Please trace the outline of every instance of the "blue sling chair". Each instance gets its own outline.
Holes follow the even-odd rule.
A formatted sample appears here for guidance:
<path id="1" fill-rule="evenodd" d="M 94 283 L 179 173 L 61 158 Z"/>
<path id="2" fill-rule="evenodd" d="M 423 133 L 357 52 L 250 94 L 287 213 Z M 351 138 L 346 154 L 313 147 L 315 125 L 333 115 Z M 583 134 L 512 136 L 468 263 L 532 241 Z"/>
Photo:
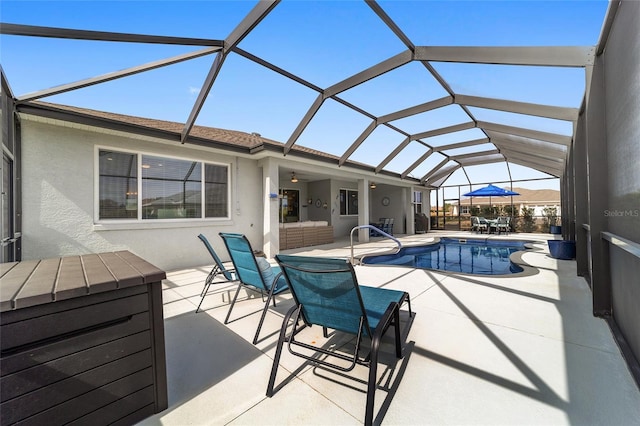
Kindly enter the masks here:
<path id="1" fill-rule="evenodd" d="M 219 280 L 214 283 L 217 284 L 225 284 L 236 281 L 235 272 L 233 269 L 226 269 L 221 260 L 216 253 L 207 238 L 203 234 L 199 234 L 198 237 L 202 242 L 210 254 L 214 261 L 214 265 L 211 271 L 205 280 L 205 284 L 201 293 L 201 300 L 196 310 L 197 314 L 211 286 L 218 275 L 221 275 L 224 280 Z"/>
<path id="2" fill-rule="evenodd" d="M 260 331 L 268 309 L 270 301 L 276 306 L 276 301 L 274 296 L 288 290 L 286 281 L 279 267 L 271 267 L 265 259 L 260 257 L 256 258 L 248 240 L 244 235 L 231 233 L 220 233 L 231 258 L 239 283 L 234 297 L 232 301 L 224 323 L 227 324 L 240 290 L 244 286 L 248 286 L 256 289 L 260 291 L 264 298 L 264 292 L 268 294 L 255 336 L 253 340 L 253 344 L 257 343 Z"/>
<path id="3" fill-rule="evenodd" d="M 374 398 L 376 389 L 378 353 L 382 338 L 387 329 L 393 325 L 395 333 L 395 350 L 397 358 L 402 358 L 402 352 L 399 314 L 400 306 L 406 301 L 409 307 L 409 315 L 412 315 L 408 293 L 400 291 L 358 285 L 353 266 L 345 260 L 287 255 L 277 255 L 276 259 L 283 271 L 296 304 L 289 311 L 285 317 L 281 329 L 266 394 L 269 397 L 273 396 L 276 376 L 283 345 L 287 341 L 289 352 L 316 364 L 342 371 L 350 371 L 358 364 L 367 366 L 369 371 L 365 417 L 365 424 L 370 425 L 373 421 Z M 353 354 L 339 353 L 303 343 L 295 340 L 296 334 L 306 327 L 313 325 L 322 326 L 325 338 L 329 328 L 357 336 Z M 349 362 L 348 366 L 339 366 L 319 357 L 306 355 L 296 351 L 296 346 Z M 362 358 L 359 353 L 362 338 L 371 340 L 370 354 Z M 287 336 L 287 329 L 290 322 L 293 328 Z M 299 325 L 300 318 L 304 324 Z"/>

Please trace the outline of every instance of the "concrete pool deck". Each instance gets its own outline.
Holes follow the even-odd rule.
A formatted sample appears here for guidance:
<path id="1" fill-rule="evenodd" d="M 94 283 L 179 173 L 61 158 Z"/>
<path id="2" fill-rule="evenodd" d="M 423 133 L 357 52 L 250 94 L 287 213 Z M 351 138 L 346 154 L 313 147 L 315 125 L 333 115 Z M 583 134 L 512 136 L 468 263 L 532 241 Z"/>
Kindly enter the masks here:
<path id="1" fill-rule="evenodd" d="M 535 249 L 519 256 L 535 272 L 521 276 L 496 277 L 382 266 L 356 266 L 359 283 L 409 291 L 415 316 L 410 319 L 404 310 L 401 319 L 406 338 L 403 359 L 397 361 L 391 352 L 383 347 L 375 409 L 375 423 L 393 425 L 436 424 L 577 425 L 640 425 L 640 394 L 605 321 L 591 314 L 591 291 L 583 278 L 575 276 L 575 262 L 550 258 L 545 240 L 554 236 L 539 234 L 514 234 L 498 237 L 536 240 Z M 169 272 L 163 288 L 169 396 L 169 408 L 140 423 L 146 425 L 296 424 L 361 424 L 364 419 L 366 369 L 359 367 L 349 374 L 356 380 L 306 365 L 303 360 L 283 352 L 276 384 L 285 382 L 271 399 L 264 396 L 281 321 L 292 302 L 289 294 L 278 298 L 278 306 L 269 310 L 258 345 L 251 344 L 263 302 L 254 294 L 235 305 L 230 324 L 223 323 L 235 285 L 222 285 L 203 302 L 204 312 L 194 314 L 210 264 L 200 267 Z M 285 251 L 291 253 L 329 257 L 349 257 L 349 241 L 339 241 L 330 245 Z M 427 234 L 399 237 L 405 245 L 423 243 L 439 236 L 487 237 L 465 232 L 431 232 Z M 355 246 L 355 255 L 383 250 L 395 244 L 380 240 Z M 312 328 L 306 331 L 309 340 L 323 344 L 322 331 Z"/>

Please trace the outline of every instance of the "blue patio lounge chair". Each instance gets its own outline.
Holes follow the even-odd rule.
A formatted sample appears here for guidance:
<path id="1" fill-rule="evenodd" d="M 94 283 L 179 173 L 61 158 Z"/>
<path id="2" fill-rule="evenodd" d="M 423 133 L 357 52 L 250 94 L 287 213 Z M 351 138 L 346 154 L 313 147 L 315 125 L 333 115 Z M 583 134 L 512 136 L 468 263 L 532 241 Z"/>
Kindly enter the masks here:
<path id="1" fill-rule="evenodd" d="M 365 417 L 365 424 L 370 425 L 373 421 L 374 398 L 376 388 L 378 352 L 383 334 L 393 324 L 395 332 L 395 351 L 398 358 L 402 358 L 402 352 L 399 313 L 400 307 L 405 301 L 409 303 L 409 312 L 412 316 L 408 293 L 400 291 L 358 285 L 353 266 L 346 260 L 286 255 L 277 255 L 276 260 L 281 267 L 286 277 L 296 304 L 288 312 L 284 319 L 281 329 L 266 394 L 269 397 L 273 396 L 276 377 L 283 346 L 286 341 L 289 352 L 305 359 L 314 364 L 342 371 L 350 371 L 358 364 L 367 366 L 369 371 Z M 336 352 L 295 340 L 296 333 L 311 325 L 320 325 L 326 338 L 328 328 L 357 336 L 353 353 Z M 361 357 L 359 353 L 362 338 L 371 340 L 371 350 L 367 356 Z M 303 348 L 325 356 L 321 357 L 306 355 L 295 349 Z M 349 362 L 347 366 L 338 365 L 328 361 L 329 357 Z M 291 322 L 293 328 L 287 336 L 287 329 Z M 299 325 L 300 318 L 304 324 Z"/>
<path id="2" fill-rule="evenodd" d="M 288 290 L 287 283 L 279 267 L 271 267 L 265 258 L 256 258 L 248 240 L 244 235 L 231 233 L 220 233 L 233 263 L 239 282 L 235 295 L 232 301 L 224 323 L 227 324 L 240 290 L 244 286 L 248 286 L 260 291 L 264 300 L 264 292 L 268 294 L 255 336 L 253 340 L 253 344 L 257 343 L 260 331 L 272 299 L 275 307 L 276 301 L 274 296 Z"/>
<path id="3" fill-rule="evenodd" d="M 197 314 L 208 292 L 210 287 L 218 275 L 222 276 L 223 280 L 215 281 L 216 284 L 224 284 L 236 281 L 235 272 L 233 269 L 226 269 L 223 263 L 214 250 L 207 238 L 203 234 L 199 234 L 198 237 L 203 243 L 210 254 L 214 261 L 214 265 L 212 269 L 205 280 L 204 286 L 201 292 L 201 300 L 196 310 Z"/>

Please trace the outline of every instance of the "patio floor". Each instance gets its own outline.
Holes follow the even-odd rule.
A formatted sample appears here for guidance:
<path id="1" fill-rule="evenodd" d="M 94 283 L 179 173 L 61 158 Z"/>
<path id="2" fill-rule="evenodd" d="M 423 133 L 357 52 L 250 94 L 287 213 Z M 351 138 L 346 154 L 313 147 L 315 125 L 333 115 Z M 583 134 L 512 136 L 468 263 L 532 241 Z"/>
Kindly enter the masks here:
<path id="1" fill-rule="evenodd" d="M 409 291 L 415 316 L 410 319 L 405 309 L 401 318 L 406 337 L 403 360 L 396 360 L 387 337 L 378 373 L 375 411 L 375 423 L 393 425 L 435 424 L 536 425 L 640 425 L 640 393 L 606 324 L 591 314 L 591 293 L 586 282 L 575 274 L 576 262 L 552 259 L 544 241 L 551 236 L 540 234 L 515 234 L 500 238 L 535 239 L 534 249 L 520 256 L 527 272 L 509 277 L 476 276 L 384 266 L 356 267 L 359 283 Z M 165 322 L 169 408 L 140 423 L 146 425 L 301 424 L 360 424 L 364 421 L 366 370 L 357 366 L 350 378 L 306 365 L 302 359 L 283 353 L 276 383 L 286 382 L 271 399 L 264 396 L 281 321 L 292 302 L 289 294 L 278 298 L 278 304 L 267 316 L 258 345 L 251 344 L 262 306 L 260 297 L 253 294 L 236 304 L 229 325 L 223 323 L 235 285 L 220 286 L 204 300 L 204 312 L 194 313 L 209 265 L 196 268 L 169 272 L 163 290 Z M 348 257 L 351 249 L 347 240 L 335 244 L 285 251 L 317 256 Z M 469 233 L 431 233 L 400 238 L 404 245 L 425 242 L 442 235 L 481 236 Z M 315 327 L 305 331 L 303 337 L 318 344 L 333 344 L 338 336 L 322 337 L 322 330 Z M 389 247 L 389 240 L 357 245 L 356 255 Z"/>

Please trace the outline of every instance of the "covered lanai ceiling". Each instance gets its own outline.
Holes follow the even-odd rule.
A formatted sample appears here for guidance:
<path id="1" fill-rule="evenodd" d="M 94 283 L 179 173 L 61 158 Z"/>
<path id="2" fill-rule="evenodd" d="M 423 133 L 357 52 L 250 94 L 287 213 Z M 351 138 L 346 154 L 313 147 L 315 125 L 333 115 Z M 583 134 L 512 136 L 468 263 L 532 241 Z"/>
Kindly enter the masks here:
<path id="1" fill-rule="evenodd" d="M 593 63 L 607 2 L 373 2 L 133 2 L 162 10 L 166 19 L 146 20 L 128 8 L 129 2 L 74 2 L 77 14 L 75 22 L 63 13 L 39 14 L 33 19 L 14 2 L 2 12 L 2 65 L 19 105 L 39 100 L 184 123 L 180 140 L 187 143 L 194 124 L 252 132 L 284 143 L 284 155 L 294 146 L 304 146 L 335 155 L 339 166 L 350 160 L 370 165 L 375 172 L 390 172 L 435 188 L 454 176 L 474 184 L 476 168 L 491 167 L 492 181 L 513 180 L 512 172 L 520 167 L 536 170 L 540 176 L 561 177 L 585 90 L 586 71 Z M 61 2 L 30 2 L 46 8 Z M 591 13 L 576 13 L 585 6 Z"/>

